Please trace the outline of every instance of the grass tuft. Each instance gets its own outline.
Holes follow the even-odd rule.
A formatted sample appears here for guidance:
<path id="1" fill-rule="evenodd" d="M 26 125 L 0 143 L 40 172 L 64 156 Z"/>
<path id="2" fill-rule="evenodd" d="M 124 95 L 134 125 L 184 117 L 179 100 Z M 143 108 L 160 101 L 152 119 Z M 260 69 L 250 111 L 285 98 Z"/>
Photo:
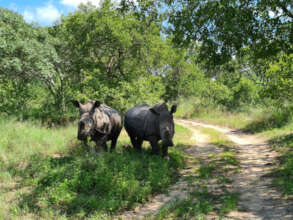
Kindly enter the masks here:
<path id="1" fill-rule="evenodd" d="M 178 149 L 177 145 L 186 145 L 185 138 L 188 139 L 189 130 L 177 125 L 174 141 L 176 146 L 169 149 L 169 161 L 165 160 L 160 156 L 151 155 L 149 144 L 145 141 L 142 154 L 137 152 L 130 146 L 129 138 L 124 130 L 120 135 L 115 152 L 111 153 L 101 152 L 97 154 L 85 152 L 80 144 L 76 139 L 76 124 L 70 124 L 65 127 L 45 128 L 38 124 L 30 122 L 21 122 L 14 120 L 0 119 L 0 218 L 47 219 L 63 219 L 72 218 L 105 219 L 120 211 L 133 208 L 138 204 L 147 202 L 152 195 L 166 191 L 169 185 L 176 182 L 179 171 L 184 165 L 184 158 Z"/>

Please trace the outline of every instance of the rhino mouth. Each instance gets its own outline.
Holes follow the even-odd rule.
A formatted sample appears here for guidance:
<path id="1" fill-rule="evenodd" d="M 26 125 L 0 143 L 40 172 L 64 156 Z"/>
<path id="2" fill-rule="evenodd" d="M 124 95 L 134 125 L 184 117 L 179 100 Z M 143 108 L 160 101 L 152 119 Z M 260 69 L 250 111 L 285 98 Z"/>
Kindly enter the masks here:
<path id="1" fill-rule="evenodd" d="M 172 140 L 163 140 L 162 142 L 163 146 L 167 146 L 170 147 L 174 146 L 174 144 Z"/>
<path id="2" fill-rule="evenodd" d="M 77 138 L 82 141 L 87 140 L 88 136 L 89 135 L 79 134 L 78 134 Z"/>

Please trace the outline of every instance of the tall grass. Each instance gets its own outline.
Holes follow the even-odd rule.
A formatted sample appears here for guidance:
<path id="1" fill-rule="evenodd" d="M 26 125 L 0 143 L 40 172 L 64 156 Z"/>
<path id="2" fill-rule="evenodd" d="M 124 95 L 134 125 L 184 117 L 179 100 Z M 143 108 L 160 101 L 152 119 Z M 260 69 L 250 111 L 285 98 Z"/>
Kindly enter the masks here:
<path id="1" fill-rule="evenodd" d="M 231 178 L 232 174 L 238 171 L 239 167 L 239 161 L 236 156 L 235 148 L 234 144 L 230 141 L 221 133 L 213 129 L 208 128 L 204 128 L 199 131 L 209 136 L 209 143 L 223 150 L 220 152 L 209 152 L 208 157 L 204 161 L 201 157 L 192 159 L 198 164 L 194 164 L 194 173 L 186 177 L 193 190 L 188 196 L 188 198 L 180 201 L 176 201 L 167 208 L 163 207 L 157 215 L 155 219 L 206 219 L 205 216 L 212 213 L 213 216 L 217 216 L 217 219 L 222 219 L 225 214 L 237 208 L 239 197 L 239 193 L 235 192 L 232 192 L 230 187 L 233 183 Z"/>
<path id="2" fill-rule="evenodd" d="M 211 123 L 230 127 L 240 129 L 244 131 L 261 135 L 271 144 L 272 148 L 279 152 L 280 156 L 273 171 L 274 185 L 276 186 L 287 196 L 293 197 L 293 156 L 292 152 L 293 144 L 293 105 L 289 103 L 282 105 L 281 107 L 272 102 L 265 105 L 253 106 L 248 107 L 239 111 L 228 112 L 223 107 L 209 105 L 204 107 L 198 98 L 190 98 L 188 99 L 182 99 L 178 101 L 179 103 L 178 110 L 176 114 L 177 117 L 186 117 Z"/>
<path id="3" fill-rule="evenodd" d="M 187 99 L 178 99 L 178 109 L 175 115 L 176 117 L 185 118 L 190 118 L 199 120 L 214 124 L 236 128 L 242 128 L 247 125 L 253 121 L 255 117 L 257 117 L 263 113 L 258 109 L 251 109 L 247 111 L 230 112 L 226 111 L 224 107 L 217 105 L 206 104 L 202 103 L 202 100 L 196 97 L 191 97 Z"/>
<path id="4" fill-rule="evenodd" d="M 170 161 L 165 160 L 158 156 L 151 155 L 149 144 L 145 142 L 143 152 L 139 153 L 130 148 L 130 142 L 124 130 L 121 135 L 115 152 L 111 153 L 102 152 L 95 154 L 85 152 L 80 144 L 76 139 L 76 124 L 70 124 L 66 127 L 46 128 L 32 122 L 21 122 L 14 120 L 0 119 L 0 218 L 20 218 L 37 219 L 42 218 L 46 219 L 59 218 L 99 218 L 103 216 L 108 216 L 122 210 L 129 209 L 148 200 L 153 193 L 165 192 L 168 186 L 177 180 L 179 171 L 184 165 L 183 157 L 176 146 L 169 149 Z M 175 143 L 186 143 L 180 136 L 182 135 L 188 139 L 188 130 L 176 125 L 176 137 Z"/>
<path id="5" fill-rule="evenodd" d="M 272 103 L 264 105 L 259 105 L 251 106 L 253 105 L 232 110 L 228 110 L 222 106 L 218 105 L 206 104 L 200 99 L 196 97 L 192 97 L 185 99 L 178 99 L 178 109 L 175 115 L 177 117 L 186 118 L 190 118 L 203 121 L 214 124 L 231 127 L 231 128 L 242 129 L 249 132 L 256 133 L 260 133 L 276 129 L 286 129 L 287 127 L 292 128 L 293 124 L 293 105 L 285 105 L 281 107 L 272 102 Z"/>

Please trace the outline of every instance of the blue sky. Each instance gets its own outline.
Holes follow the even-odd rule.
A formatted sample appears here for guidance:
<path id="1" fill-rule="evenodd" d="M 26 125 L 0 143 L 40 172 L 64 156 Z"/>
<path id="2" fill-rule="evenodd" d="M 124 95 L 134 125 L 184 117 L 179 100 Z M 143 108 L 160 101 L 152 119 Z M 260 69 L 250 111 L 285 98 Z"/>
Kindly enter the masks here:
<path id="1" fill-rule="evenodd" d="M 45 26 L 52 25 L 62 14 L 66 15 L 70 12 L 72 12 L 77 8 L 80 3 L 85 3 L 90 2 L 96 6 L 100 4 L 101 0 L 0 0 L 0 7 L 4 7 L 17 12 L 23 16 L 27 23 L 38 22 L 40 25 Z"/>

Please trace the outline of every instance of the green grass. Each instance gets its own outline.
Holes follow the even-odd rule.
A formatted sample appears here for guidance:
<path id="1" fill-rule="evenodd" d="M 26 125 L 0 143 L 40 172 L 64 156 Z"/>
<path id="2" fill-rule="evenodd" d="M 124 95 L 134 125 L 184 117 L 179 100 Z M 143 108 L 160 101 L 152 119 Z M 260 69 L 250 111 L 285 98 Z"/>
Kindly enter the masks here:
<path id="1" fill-rule="evenodd" d="M 203 106 L 201 101 L 197 98 L 192 98 L 188 99 L 180 99 L 176 114 L 175 112 L 175 117 L 193 119 L 206 122 L 211 124 L 215 124 L 229 127 L 241 129 L 248 125 L 256 119 L 254 118 L 258 118 L 264 114 L 263 110 L 258 108 L 250 109 L 246 111 L 238 112 L 229 112 L 225 111 L 222 107 L 218 106 Z"/>
<path id="2" fill-rule="evenodd" d="M 178 171 L 184 167 L 184 159 L 177 146 L 188 145 L 186 141 L 192 133 L 187 129 L 176 125 L 176 132 L 174 140 L 176 146 L 169 149 L 170 161 L 165 160 L 158 156 L 150 155 L 150 145 L 145 141 L 143 153 L 136 153 L 130 146 L 129 138 L 124 130 L 121 135 L 115 152 L 111 153 L 100 152 L 100 154 L 86 153 L 76 139 L 76 124 L 71 124 L 65 127 L 52 128 L 48 129 L 34 123 L 26 122 L 19 122 L 14 120 L 0 119 L 0 218 L 52 219 L 83 218 L 93 219 L 106 217 L 126 209 L 130 209 L 141 203 L 146 202 L 153 194 L 165 192 L 170 184 L 175 183 L 178 178 Z"/>
<path id="3" fill-rule="evenodd" d="M 232 210 L 237 209 L 237 205 L 239 198 L 239 194 L 235 193 L 227 193 L 224 195 L 220 195 L 214 194 L 210 192 L 205 188 L 198 186 L 202 191 L 198 190 L 191 193 L 187 199 L 175 202 L 168 207 L 168 209 L 164 208 L 160 210 L 160 212 L 156 215 L 156 219 L 160 220 L 163 219 L 191 219 L 204 220 L 206 215 L 211 214 L 215 215 L 219 217 L 218 219 L 220 219 L 227 213 Z"/>
<path id="4" fill-rule="evenodd" d="M 192 131 L 188 129 L 177 124 L 175 124 L 175 134 L 173 139 L 174 143 L 175 144 L 177 149 L 183 149 L 188 148 L 192 145 L 194 145 L 196 144 L 195 140 L 193 140 L 191 139 L 192 135 Z M 171 149 L 170 147 L 169 149 Z"/>
<path id="5" fill-rule="evenodd" d="M 171 152 L 169 161 L 164 160 L 159 156 L 150 156 L 149 152 L 141 153 L 134 152 L 132 149 L 127 149 L 117 153 L 107 153 L 96 155 L 82 153 L 78 153 L 59 158 L 49 157 L 43 157 L 40 155 L 33 155 L 30 159 L 30 165 L 19 173 L 22 178 L 23 186 L 29 186 L 33 185 L 31 192 L 25 194 L 19 202 L 20 207 L 28 209 L 41 215 L 46 209 L 46 213 L 50 208 L 52 212 L 60 210 L 67 216 L 74 216 L 89 215 L 95 212 L 111 214 L 124 209 L 129 209 L 133 207 L 137 204 L 146 202 L 148 195 L 155 193 L 164 192 L 167 186 L 175 181 L 177 171 L 182 165 L 182 159 L 178 153 Z"/>
<path id="6" fill-rule="evenodd" d="M 273 181 L 273 185 L 279 188 L 283 193 L 286 197 L 293 198 L 293 151 L 292 153 L 293 147 L 293 135 L 291 132 L 290 134 L 284 135 L 278 135 L 273 138 L 271 138 L 270 142 L 274 149 L 278 151 L 280 154 L 279 160 L 279 164 L 276 165 L 272 175 L 274 177 Z"/>
<path id="7" fill-rule="evenodd" d="M 239 129 L 249 132 L 254 133 L 265 133 L 272 130 L 283 130 L 288 127 L 292 129 L 293 127 L 293 105 L 286 105 L 282 107 L 275 106 L 273 103 L 269 106 L 260 106 L 262 105 L 246 107 L 245 109 L 235 111 L 226 111 L 223 107 L 217 106 L 202 106 L 197 98 L 191 98 L 187 100 L 179 100 L 178 110 L 175 115 L 177 117 L 186 118 L 190 118 L 209 123 Z"/>
<path id="8" fill-rule="evenodd" d="M 229 184 L 233 184 L 231 178 L 232 174 L 236 173 L 239 168 L 239 162 L 236 156 L 235 147 L 233 143 L 228 140 L 219 132 L 213 129 L 205 128 L 198 128 L 203 133 L 209 136 L 210 140 L 210 143 L 222 149 L 222 153 L 210 152 L 207 159 L 201 162 L 202 158 L 192 158 L 195 168 L 193 175 L 187 176 L 186 179 L 190 185 L 194 190 L 189 195 L 187 199 L 180 201 L 176 201 L 167 208 L 163 207 L 157 215 L 155 219 L 205 219 L 205 215 L 211 214 L 217 216 L 221 219 L 224 215 L 232 210 L 236 210 L 239 197 L 238 192 L 231 192 L 229 189 Z M 214 182 L 213 185 L 219 188 L 216 192 L 208 187 L 211 181 Z"/>
<path id="9" fill-rule="evenodd" d="M 219 107 L 216 108 L 212 107 L 206 107 L 204 110 L 194 98 L 190 100 L 181 100 L 175 117 L 186 117 L 214 124 L 240 129 L 246 132 L 260 135 L 270 143 L 272 148 L 276 150 L 280 155 L 278 162 L 275 166 L 272 174 L 274 186 L 281 190 L 286 197 L 293 197 L 293 155 L 292 151 L 293 145 L 293 105 L 289 104 L 278 107 L 273 104 L 266 106 L 258 106 L 246 108 L 244 111 L 238 112 L 228 112 Z"/>

